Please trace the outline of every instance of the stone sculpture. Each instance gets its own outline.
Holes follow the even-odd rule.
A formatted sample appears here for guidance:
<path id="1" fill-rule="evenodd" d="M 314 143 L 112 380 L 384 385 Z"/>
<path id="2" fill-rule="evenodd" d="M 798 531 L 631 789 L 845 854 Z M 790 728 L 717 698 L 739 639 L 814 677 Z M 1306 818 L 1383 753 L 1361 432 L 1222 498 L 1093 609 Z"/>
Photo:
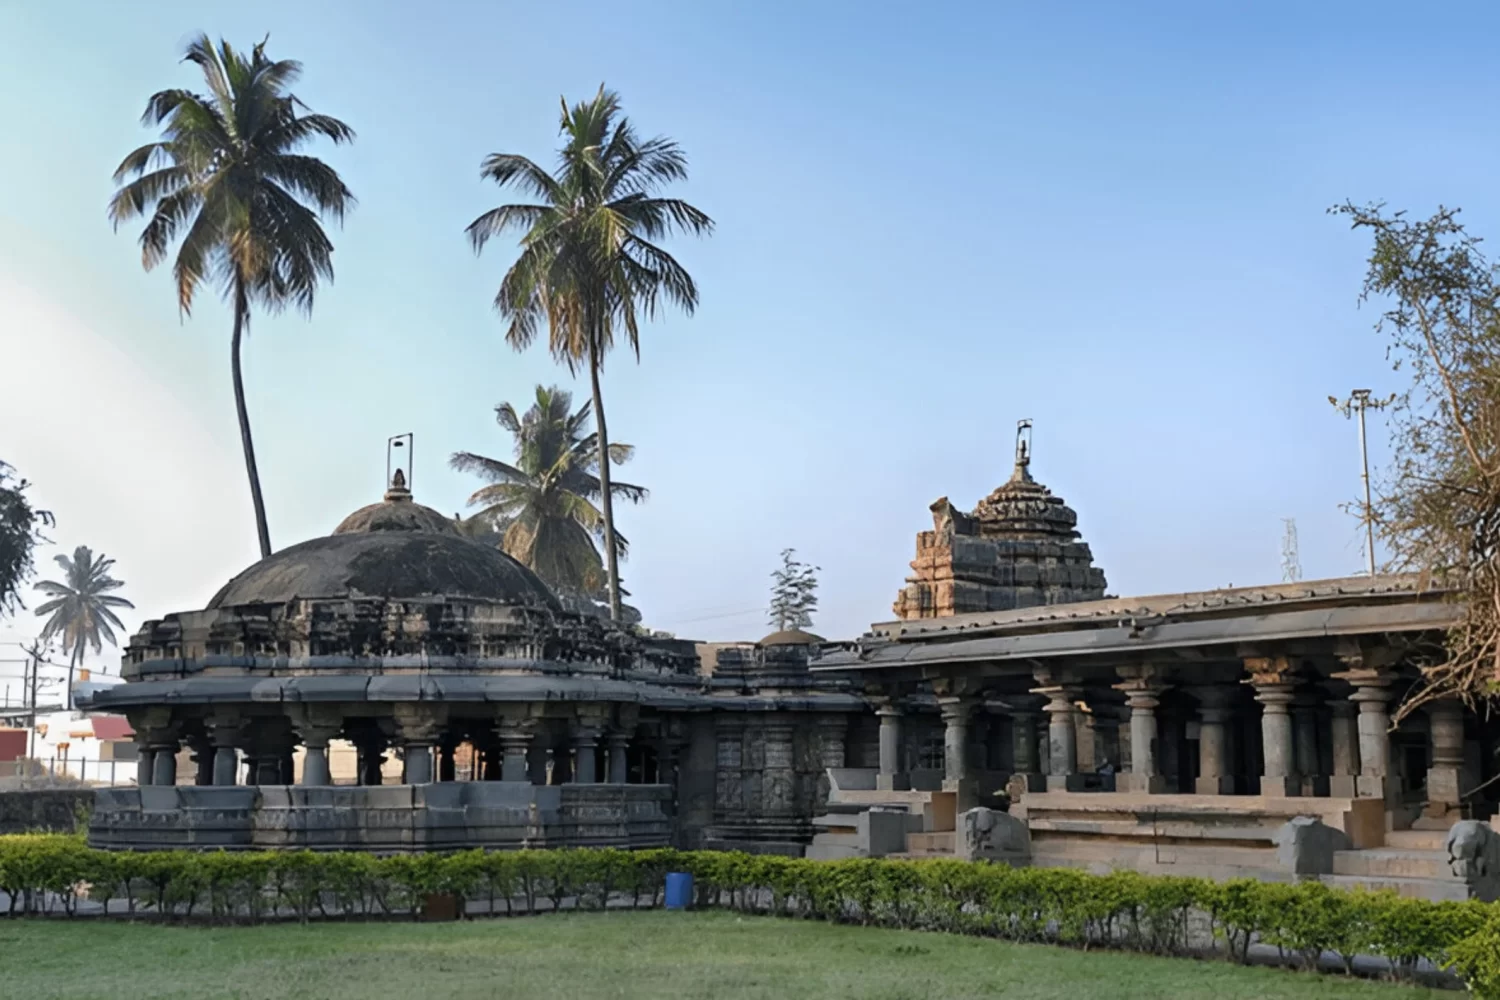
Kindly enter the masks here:
<path id="1" fill-rule="evenodd" d="M 1465 820 L 1457 823 L 1451 828 L 1444 843 L 1453 875 L 1467 882 L 1472 897 L 1489 903 L 1500 897 L 1500 835 L 1488 824 L 1472 820 Z"/>

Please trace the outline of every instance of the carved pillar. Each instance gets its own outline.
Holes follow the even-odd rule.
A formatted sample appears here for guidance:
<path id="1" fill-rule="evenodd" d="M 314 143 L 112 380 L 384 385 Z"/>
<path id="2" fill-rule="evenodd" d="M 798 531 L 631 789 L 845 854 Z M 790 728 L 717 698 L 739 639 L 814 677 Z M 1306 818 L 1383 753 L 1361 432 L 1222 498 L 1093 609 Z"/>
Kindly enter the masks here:
<path id="1" fill-rule="evenodd" d="M 596 717 L 580 714 L 570 734 L 574 753 L 574 764 L 573 783 L 586 784 L 597 783 L 597 748 L 602 729 L 602 721 Z"/>
<path id="2" fill-rule="evenodd" d="M 1321 773 L 1318 716 L 1321 700 L 1315 692 L 1303 690 L 1295 697 L 1293 703 L 1294 737 L 1296 768 L 1302 782 L 1301 791 L 1304 796 L 1327 796 L 1329 792 L 1328 778 Z"/>
<path id="3" fill-rule="evenodd" d="M 902 740 L 902 709 L 892 701 L 877 702 L 877 712 L 880 722 L 879 745 L 879 770 L 877 778 L 877 788 L 881 790 L 904 790 L 910 788 L 910 778 L 903 768 L 901 760 Z"/>
<path id="4" fill-rule="evenodd" d="M 626 784 L 628 780 L 628 754 L 630 743 L 630 733 L 613 729 L 606 737 L 608 749 L 608 784 Z"/>
<path id="5" fill-rule="evenodd" d="M 535 726 L 528 719 L 503 719 L 499 727 L 500 771 L 499 780 L 509 782 L 528 782 L 530 778 L 528 761 L 535 735 Z"/>
<path id="6" fill-rule="evenodd" d="M 177 761 L 176 756 L 179 749 L 178 737 L 175 731 L 164 729 L 151 732 L 151 747 L 153 762 L 152 785 L 167 786 L 176 784 Z"/>
<path id="7" fill-rule="evenodd" d="M 301 784 L 305 786 L 327 786 L 333 784 L 328 759 L 328 746 L 342 728 L 342 718 L 336 711 L 323 706 L 293 706 L 289 713 L 293 729 L 304 745 L 303 770 Z"/>
<path id="8" fill-rule="evenodd" d="M 1444 700 L 1430 703 L 1427 709 L 1430 730 L 1431 752 L 1431 764 L 1427 772 L 1425 818 L 1456 821 L 1461 820 L 1461 775 L 1464 764 L 1464 707 L 1460 701 Z"/>
<path id="9" fill-rule="evenodd" d="M 1352 798 L 1357 796 L 1357 778 L 1360 768 L 1357 728 L 1357 704 L 1344 697 L 1333 697 L 1328 701 L 1331 712 L 1330 733 L 1332 768 L 1330 779 L 1330 795 L 1341 798 Z"/>
<path id="10" fill-rule="evenodd" d="M 970 769 L 970 722 L 975 703 L 971 697 L 945 696 L 938 699 L 944 727 L 944 790 L 956 793 L 958 810 L 962 812 L 977 806 L 977 791 Z"/>
<path id="11" fill-rule="evenodd" d="M 1046 791 L 1046 779 L 1039 765 L 1038 745 L 1039 741 L 1038 724 L 1044 699 L 1033 695 L 1016 695 L 1005 698 L 1011 709 L 1013 774 L 1007 783 L 1007 793 L 1014 802 L 1029 792 Z"/>
<path id="12" fill-rule="evenodd" d="M 437 706 L 420 703 L 395 703 L 394 718 L 405 759 L 404 784 L 425 784 L 434 782 L 434 748 L 439 744 L 439 730 L 446 721 L 446 712 Z"/>
<path id="13" fill-rule="evenodd" d="M 213 749 L 212 784 L 222 786 L 236 785 L 238 761 L 237 746 L 240 736 L 242 720 L 237 714 L 225 712 L 214 712 L 208 719 L 209 738 Z"/>
<path id="14" fill-rule="evenodd" d="M 138 733 L 135 743 L 137 754 L 136 783 L 141 787 L 153 785 L 154 776 L 154 752 L 144 736 Z"/>
<path id="15" fill-rule="evenodd" d="M 1295 697 L 1294 671 L 1285 657 L 1252 657 L 1243 661 L 1250 674 L 1249 683 L 1254 687 L 1256 700 L 1262 704 L 1263 772 L 1260 783 L 1260 795 L 1270 797 L 1296 796 L 1301 790 L 1301 782 L 1294 769 L 1293 752 L 1293 730 L 1289 707 Z"/>
<path id="16" fill-rule="evenodd" d="M 1116 669 L 1122 681 L 1114 686 L 1126 696 L 1126 706 L 1129 711 L 1129 740 L 1130 750 L 1128 770 L 1117 777 L 1116 788 L 1120 791 L 1157 794 L 1166 791 L 1166 782 L 1159 772 L 1157 760 L 1158 746 L 1158 725 L 1155 713 L 1160 704 L 1160 696 L 1166 687 L 1159 670 L 1151 666 L 1130 665 Z"/>
<path id="17" fill-rule="evenodd" d="M 1235 692 L 1233 688 L 1221 685 L 1195 687 L 1190 691 L 1199 703 L 1199 775 L 1195 783 L 1195 793 L 1203 795 L 1226 795 L 1234 793 L 1234 780 L 1230 767 L 1227 729 Z"/>
<path id="18" fill-rule="evenodd" d="M 1074 702 L 1079 695 L 1078 689 L 1070 685 L 1057 683 L 1050 675 L 1040 674 L 1037 679 L 1041 685 L 1032 691 L 1049 699 L 1043 709 L 1049 717 L 1048 730 L 1049 766 L 1046 788 L 1050 791 L 1078 789 L 1076 735 L 1073 718 L 1075 709 Z"/>
<path id="19" fill-rule="evenodd" d="M 357 760 L 358 782 L 362 785 L 373 786 L 382 784 L 384 779 L 383 769 L 386 758 L 384 738 L 377 735 L 368 738 L 357 745 Z"/>
<path id="20" fill-rule="evenodd" d="M 1357 723 L 1360 764 L 1360 771 L 1356 785 L 1360 797 L 1381 798 L 1389 803 L 1398 800 L 1399 790 L 1391 772 L 1388 707 L 1390 695 L 1389 688 L 1396 676 L 1379 668 L 1364 667 L 1362 657 L 1342 658 L 1360 665 L 1335 675 L 1336 679 L 1347 681 L 1355 689 L 1349 699 L 1360 707 Z"/>

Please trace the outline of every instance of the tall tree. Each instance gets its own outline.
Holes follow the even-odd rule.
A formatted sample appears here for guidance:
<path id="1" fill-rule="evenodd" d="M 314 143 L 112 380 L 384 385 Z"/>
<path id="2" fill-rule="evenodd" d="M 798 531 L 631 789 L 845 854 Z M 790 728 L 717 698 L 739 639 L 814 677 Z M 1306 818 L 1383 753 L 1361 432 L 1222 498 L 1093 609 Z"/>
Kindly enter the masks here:
<path id="1" fill-rule="evenodd" d="M 113 628 L 125 628 L 111 609 L 135 607 L 129 600 L 111 593 L 124 585 L 109 575 L 115 561 L 102 555 L 96 556 L 87 546 L 78 546 L 71 557 L 59 555 L 54 558 L 64 571 L 64 582 L 45 580 L 37 583 L 34 588 L 51 598 L 36 608 L 35 615 L 47 617 L 41 637 L 44 642 L 60 636 L 63 650 L 70 655 L 67 689 L 67 707 L 72 709 L 75 672 L 89 646 L 99 653 L 105 640 L 112 646 L 117 645 Z"/>
<path id="2" fill-rule="evenodd" d="M 1383 306 L 1376 328 L 1386 338 L 1387 356 L 1408 382 L 1391 404 L 1393 457 L 1369 511 L 1390 551 L 1393 568 L 1433 573 L 1464 599 L 1463 621 L 1448 633 L 1445 653 L 1424 667 L 1426 685 L 1399 707 L 1398 718 L 1433 698 L 1456 696 L 1473 703 L 1500 693 L 1500 279 L 1497 269 L 1481 251 L 1480 240 L 1466 231 L 1455 209 L 1442 208 L 1424 221 L 1379 206 L 1346 204 L 1331 209 L 1373 239 L 1362 296 Z"/>
<path id="3" fill-rule="evenodd" d="M 773 581 L 772 598 L 769 610 L 770 624 L 778 631 L 811 628 L 813 615 L 818 603 L 816 593 L 818 583 L 816 575 L 820 568 L 795 560 L 795 549 L 787 548 L 781 552 L 782 566 L 772 573 Z"/>
<path id="4" fill-rule="evenodd" d="M 24 606 L 19 595 L 20 586 L 31 576 L 35 547 L 45 541 L 42 530 L 53 523 L 52 514 L 34 508 L 25 494 L 30 484 L 15 475 L 13 467 L 0 460 L 0 617 Z"/>
<path id="5" fill-rule="evenodd" d="M 534 571 L 553 588 L 591 599 L 604 587 L 601 557 L 593 542 L 604 539 L 603 516 L 596 504 L 605 489 L 598 470 L 597 436 L 589 431 L 591 408 L 587 402 L 573 412 L 571 394 L 556 387 L 537 386 L 534 404 L 521 416 L 509 401 L 496 406 L 496 421 L 513 439 L 515 464 L 468 452 L 454 453 L 449 462 L 454 469 L 477 474 L 489 482 L 469 497 L 469 505 L 482 508 L 467 522 L 471 535 L 477 525 L 485 525 L 500 533 L 502 549 Z M 646 499 L 647 489 L 627 483 L 611 482 L 611 493 L 636 503 Z M 633 457 L 633 446 L 616 443 L 608 451 L 613 464 L 621 464 Z M 617 532 L 612 538 L 618 555 L 624 557 L 629 545 Z"/>
<path id="6" fill-rule="evenodd" d="M 333 168 L 297 150 L 319 135 L 337 144 L 352 141 L 355 133 L 341 120 L 312 112 L 288 89 L 300 77 L 301 63 L 267 58 L 264 40 L 247 54 L 201 34 L 188 45 L 184 59 L 200 68 L 207 94 L 175 89 L 160 91 L 148 100 L 142 124 L 163 129 L 162 138 L 130 152 L 113 175 L 118 188 L 107 210 L 114 226 L 138 217 L 150 217 L 139 238 L 144 269 L 150 270 L 165 260 L 174 241 L 181 236 L 173 267 L 180 313 L 189 315 L 197 288 L 207 279 L 217 284 L 232 309 L 231 370 L 238 419 L 262 557 L 271 554 L 271 544 L 246 404 L 241 368 L 241 340 L 249 329 L 252 304 L 274 313 L 292 305 L 310 316 L 319 282 L 333 279 L 332 246 L 320 220 L 325 214 L 341 222 L 355 199 Z"/>
<path id="7" fill-rule="evenodd" d="M 533 342 L 543 319 L 548 323 L 549 350 L 575 372 L 580 364 L 588 368 L 597 430 L 603 532 L 612 618 L 620 618 L 620 587 L 609 462 L 604 459 L 609 447 L 600 381 L 603 360 L 618 336 L 624 339 L 639 360 L 639 317 L 653 317 L 664 303 L 675 304 L 690 314 L 699 300 L 696 285 L 681 264 L 654 241 L 679 231 L 702 235 L 712 232 L 713 220 L 685 201 L 658 195 L 664 185 L 687 178 L 687 158 L 676 142 L 662 137 L 642 140 L 622 112 L 618 96 L 602 86 L 594 98 L 570 107 L 563 100 L 560 131 L 564 141 L 554 174 L 521 155 L 496 152 L 483 161 L 480 174 L 504 188 L 514 184 L 538 199 L 537 203 L 503 205 L 479 216 L 466 230 L 477 254 L 491 238 L 509 231 L 521 231 L 521 254 L 503 278 L 494 306 L 509 323 L 506 339 L 516 351 L 523 350 Z"/>

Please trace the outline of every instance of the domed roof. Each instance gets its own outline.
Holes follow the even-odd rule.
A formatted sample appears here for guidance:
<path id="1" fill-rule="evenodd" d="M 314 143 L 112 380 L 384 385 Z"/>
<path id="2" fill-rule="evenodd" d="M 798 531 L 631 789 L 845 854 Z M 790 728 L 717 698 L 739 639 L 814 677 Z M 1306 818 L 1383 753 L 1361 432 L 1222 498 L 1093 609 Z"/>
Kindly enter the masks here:
<path id="1" fill-rule="evenodd" d="M 379 597 L 398 600 L 443 597 L 468 598 L 514 605 L 561 610 L 555 596 L 533 572 L 497 548 L 462 537 L 451 521 L 430 508 L 414 503 L 399 473 L 384 501 L 361 509 L 346 517 L 331 536 L 315 538 L 273 553 L 236 575 L 210 600 L 209 609 L 258 604 L 281 604 L 296 599 L 322 599 L 348 597 Z"/>
<path id="2" fill-rule="evenodd" d="M 798 645 L 819 645 L 825 642 L 824 638 L 800 629 L 790 629 L 775 632 L 761 639 L 756 645 L 760 647 Z"/>
<path id="3" fill-rule="evenodd" d="M 406 487 L 404 474 L 398 469 L 382 501 L 361 508 L 348 515 L 334 530 L 334 535 L 389 531 L 419 531 L 453 535 L 460 534 L 453 521 L 435 510 L 414 502 L 410 491 Z"/>

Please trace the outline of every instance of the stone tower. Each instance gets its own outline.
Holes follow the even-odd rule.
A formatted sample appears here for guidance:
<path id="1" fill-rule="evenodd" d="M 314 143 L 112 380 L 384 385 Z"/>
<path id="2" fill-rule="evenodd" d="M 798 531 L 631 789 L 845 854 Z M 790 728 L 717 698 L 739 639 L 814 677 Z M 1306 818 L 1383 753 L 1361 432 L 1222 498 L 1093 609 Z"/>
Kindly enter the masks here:
<path id="1" fill-rule="evenodd" d="M 1019 431 L 1015 466 L 1011 479 L 984 498 L 970 515 L 957 511 L 945 496 L 931 505 L 935 528 L 918 533 L 916 558 L 910 564 L 913 571 L 893 605 L 897 617 L 906 620 L 1095 600 L 1105 597 L 1106 582 L 1103 570 L 1093 565 L 1091 550 L 1076 530 L 1077 514 L 1030 475 L 1029 421 L 1022 421 Z"/>

